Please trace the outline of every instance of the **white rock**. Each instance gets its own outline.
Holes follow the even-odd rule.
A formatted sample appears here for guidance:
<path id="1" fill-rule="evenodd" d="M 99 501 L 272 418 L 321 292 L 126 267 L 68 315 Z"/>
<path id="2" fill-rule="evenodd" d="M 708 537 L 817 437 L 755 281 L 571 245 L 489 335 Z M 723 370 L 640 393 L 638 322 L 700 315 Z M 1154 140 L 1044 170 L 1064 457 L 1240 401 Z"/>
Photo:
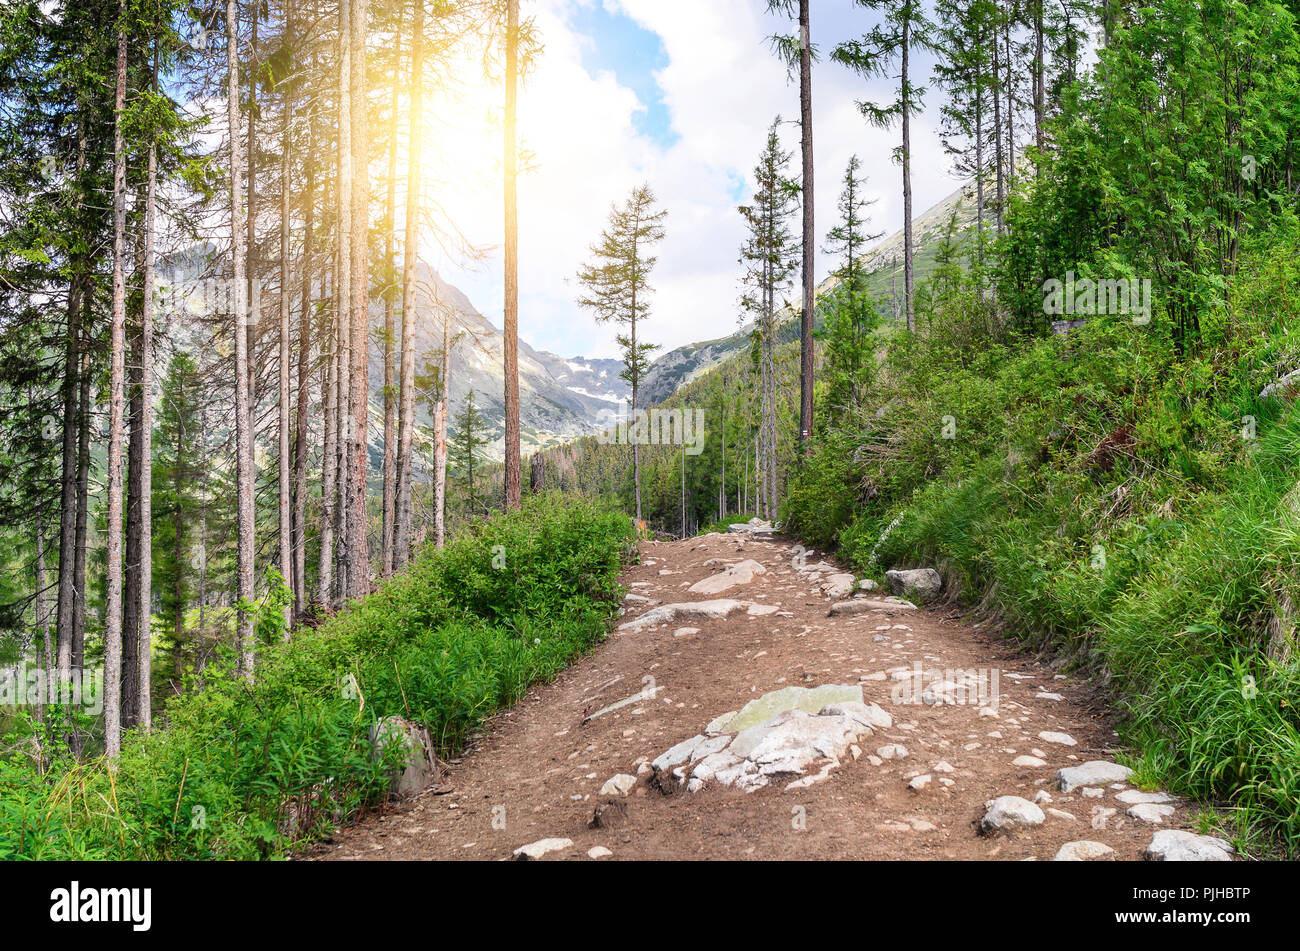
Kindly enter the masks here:
<path id="1" fill-rule="evenodd" d="M 602 796 L 627 796 L 636 784 L 637 776 L 626 774 L 617 774 L 605 782 L 598 793 Z"/>
<path id="2" fill-rule="evenodd" d="M 653 608 L 638 618 L 620 625 L 619 630 L 635 631 L 647 626 L 670 623 L 682 620 L 721 620 L 747 607 L 746 603 L 731 599 L 714 600 L 663 605 Z"/>
<path id="3" fill-rule="evenodd" d="M 885 599 L 861 598 L 848 601 L 842 601 L 832 605 L 827 615 L 832 617 L 857 615 L 874 611 L 879 611 L 891 614 L 903 611 L 911 611 L 916 609 L 916 604 L 900 599 Z"/>
<path id="4" fill-rule="evenodd" d="M 1045 761 L 1037 757 L 1028 755 L 1022 755 L 1016 757 L 1012 762 L 1012 766 L 1031 768 L 1039 768 L 1048 765 Z"/>
<path id="5" fill-rule="evenodd" d="M 898 759 L 904 758 L 909 755 L 906 748 L 899 744 L 889 744 L 877 748 L 876 755 L 883 760 Z"/>
<path id="6" fill-rule="evenodd" d="M 1059 732 L 1043 731 L 1038 734 L 1038 737 L 1044 741 L 1060 745 L 1073 746 L 1078 744 L 1072 737 L 1067 734 Z"/>
<path id="7" fill-rule="evenodd" d="M 1132 774 L 1132 770 L 1121 765 L 1105 761 L 1089 761 L 1079 766 L 1063 768 L 1057 772 L 1056 777 L 1060 790 L 1067 793 L 1080 786 L 1098 786 L 1120 781 L 1128 781 Z"/>
<path id="8" fill-rule="evenodd" d="M 689 591 L 696 593 L 715 595 L 735 587 L 751 583 L 755 576 L 766 574 L 767 570 L 764 565 L 751 559 L 747 559 L 736 564 L 728 566 L 725 570 L 690 586 Z"/>
<path id="9" fill-rule="evenodd" d="M 1161 824 L 1167 818 L 1171 817 L 1176 811 L 1175 806 L 1151 803 L 1141 803 L 1132 806 L 1128 809 L 1126 814 L 1132 817 L 1151 824 Z"/>
<path id="10" fill-rule="evenodd" d="M 1040 807 L 1021 797 L 1008 795 L 996 798 L 987 804 L 987 811 L 981 821 L 981 831 L 986 834 L 1026 827 L 1041 825 L 1045 820 L 1045 815 Z"/>
<path id="11" fill-rule="evenodd" d="M 1126 790 L 1115 795 L 1116 800 L 1129 805 L 1148 803 L 1160 804 L 1176 802 L 1176 798 L 1165 792 L 1146 792 L 1138 790 Z"/>
<path id="12" fill-rule="evenodd" d="M 1065 843 L 1058 851 L 1052 860 L 1057 861 L 1085 861 L 1104 857 L 1113 854 L 1114 850 L 1105 844 L 1093 841 L 1084 840 Z"/>
<path id="13" fill-rule="evenodd" d="M 927 774 L 922 774 L 911 779 L 908 784 L 909 788 L 915 791 L 919 791 L 927 787 L 931 781 L 932 777 Z"/>
<path id="14" fill-rule="evenodd" d="M 1039 692 L 1034 696 L 1039 699 L 1054 701 L 1060 701 L 1064 699 L 1063 696 L 1057 693 L 1049 692 Z"/>
<path id="15" fill-rule="evenodd" d="M 829 704 L 819 711 L 818 716 L 846 716 L 860 723 L 870 731 L 878 729 L 882 730 L 891 728 L 893 724 L 892 716 L 875 704 L 866 704 L 861 702 L 850 701 Z"/>
<path id="16" fill-rule="evenodd" d="M 595 846 L 589 850 L 587 854 L 590 859 L 597 860 L 608 857 L 613 855 L 612 851 L 602 846 Z"/>
<path id="17" fill-rule="evenodd" d="M 1231 844 L 1220 838 L 1209 836 L 1204 836 L 1181 830 L 1159 830 L 1154 836 L 1144 854 L 1144 858 L 1155 861 L 1231 861 L 1233 850 Z"/>
<path id="18" fill-rule="evenodd" d="M 513 852 L 513 858 L 521 861 L 536 860 L 553 851 L 559 851 L 571 848 L 573 844 L 572 840 L 567 838 L 547 838 L 520 847 Z"/>

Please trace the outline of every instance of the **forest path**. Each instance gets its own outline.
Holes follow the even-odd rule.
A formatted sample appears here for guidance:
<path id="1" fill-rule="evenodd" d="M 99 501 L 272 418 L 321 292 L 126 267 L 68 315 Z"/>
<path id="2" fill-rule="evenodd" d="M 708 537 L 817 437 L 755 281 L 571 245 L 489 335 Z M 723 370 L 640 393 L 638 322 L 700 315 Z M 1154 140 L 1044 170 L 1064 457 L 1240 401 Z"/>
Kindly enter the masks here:
<path id="1" fill-rule="evenodd" d="M 1128 814 L 1135 800 L 1146 798 L 1127 783 L 1107 781 L 1062 792 L 1056 771 L 1091 761 L 1114 761 L 1116 735 L 1097 691 L 1086 681 L 1060 674 L 944 608 L 913 610 L 873 594 L 859 613 L 827 616 L 834 598 L 847 596 L 837 569 L 779 536 L 728 534 L 641 545 L 642 561 L 623 577 L 629 591 L 620 625 L 663 605 L 729 598 L 743 603 L 727 617 L 618 628 L 595 651 L 486 724 L 475 746 L 451 765 L 444 786 L 393 804 L 312 849 L 305 857 L 336 860 L 505 859 L 523 846 L 550 838 L 548 858 L 689 859 L 1052 859 L 1066 842 L 1100 842 L 1104 859 L 1140 859 L 1158 831 L 1192 827 L 1188 802 L 1138 806 L 1159 824 Z M 748 792 L 712 781 L 668 795 L 649 762 L 700 733 L 717 717 L 782 688 L 861 684 L 864 702 L 888 713 L 893 723 L 842 745 L 840 762 L 820 758 L 804 771 L 811 784 L 787 788 L 798 774 L 772 775 L 767 785 Z M 989 835 L 979 834 L 988 801 L 1006 796 L 1038 801 L 1037 824 Z M 924 703 L 912 696 L 918 663 L 925 682 L 942 678 L 950 702 Z M 637 781 L 625 795 L 599 790 L 616 775 Z M 589 827 L 595 808 L 613 800 L 624 804 L 605 811 L 605 827 Z M 687 589 L 714 577 L 706 589 L 742 579 L 754 575 L 715 595 Z M 881 758 L 880 747 L 904 746 L 906 755 Z M 807 717 L 794 726 L 827 724 L 825 717 Z M 951 691 L 978 680 L 982 689 Z"/>

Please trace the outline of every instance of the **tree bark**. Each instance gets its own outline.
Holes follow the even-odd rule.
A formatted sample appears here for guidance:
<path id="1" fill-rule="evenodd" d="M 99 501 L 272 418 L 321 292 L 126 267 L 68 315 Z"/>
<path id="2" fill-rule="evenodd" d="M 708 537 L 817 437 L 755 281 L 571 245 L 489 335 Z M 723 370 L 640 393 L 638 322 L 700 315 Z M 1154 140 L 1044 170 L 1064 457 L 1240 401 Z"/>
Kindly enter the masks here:
<path id="1" fill-rule="evenodd" d="M 394 565 L 393 553 L 395 505 L 396 425 L 395 362 L 395 223 L 398 115 L 400 102 L 400 55 L 402 14 L 400 10 L 395 40 L 391 109 L 388 128 L 388 162 L 384 224 L 384 261 L 383 272 L 384 327 L 383 350 L 384 355 L 382 501 L 381 575 L 385 579 L 391 576 Z"/>
<path id="2" fill-rule="evenodd" d="M 806 456 L 811 454 L 814 405 L 814 360 L 813 337 L 816 281 L 815 276 L 815 259 L 816 247 L 814 195 L 814 165 L 811 74 L 812 70 L 809 0 L 800 0 L 799 11 L 801 92 L 802 164 L 803 257 L 802 262 L 803 294 L 801 328 L 801 443 Z"/>
<path id="3" fill-rule="evenodd" d="M 306 526 L 309 407 L 310 396 L 309 377 L 311 358 L 313 303 L 313 256 L 315 185 L 315 124 L 310 111 L 307 120 L 307 144 L 303 159 L 306 169 L 303 249 L 301 266 L 301 294 L 299 323 L 297 397 L 295 425 L 293 489 L 294 497 L 293 524 L 295 616 L 301 616 L 306 609 L 309 599 L 306 586 Z"/>
<path id="4" fill-rule="evenodd" d="M 368 417 L 369 399 L 368 376 L 369 334 L 369 228 L 368 129 L 366 50 L 369 0 L 352 0 L 351 46 L 352 188 L 351 344 L 350 391 L 352 414 L 349 448 L 350 454 L 349 552 L 350 558 L 348 595 L 361 598 L 370 592 L 367 495 L 368 473 Z"/>
<path id="5" fill-rule="evenodd" d="M 341 0 L 339 12 L 339 124 L 337 193 L 338 255 L 335 292 L 336 344 L 337 367 L 335 378 L 337 412 L 336 416 L 335 457 L 329 461 L 336 469 L 334 518 L 336 575 L 332 601 L 336 604 L 346 597 L 348 589 L 347 575 L 350 564 L 348 528 L 349 491 L 347 462 L 349 458 L 351 413 L 350 398 L 351 372 L 351 304 L 353 255 L 350 248 L 353 235 L 352 210 L 352 110 L 351 87 L 352 53 L 351 38 L 352 0 Z"/>
<path id="6" fill-rule="evenodd" d="M 402 340 L 399 389 L 396 518 L 394 541 L 394 566 L 399 569 L 407 563 L 411 549 L 413 433 L 415 419 L 414 402 L 414 343 L 416 275 L 418 264 L 418 239 L 421 210 L 420 187 L 423 130 L 423 91 L 424 9 L 423 0 L 414 0 L 412 34 L 407 194 L 405 200 L 401 318 Z"/>
<path id="7" fill-rule="evenodd" d="M 505 120 L 505 299 L 504 322 L 505 482 L 505 504 L 508 511 L 521 506 L 521 446 L 518 371 L 518 245 L 517 178 L 518 169 L 517 126 L 519 0 L 507 0 Z"/>
<path id="8" fill-rule="evenodd" d="M 279 350 L 278 475 L 279 563 L 284 584 L 296 590 L 296 577 L 292 543 L 292 517 L 290 416 L 291 410 L 290 387 L 290 217 L 291 129 L 292 105 L 286 86 L 282 106 L 280 225 Z M 284 606 L 284 640 L 289 640 L 293 616 L 293 600 Z M 285 33 L 291 33 L 293 16 L 292 3 L 286 7 Z"/>
<path id="9" fill-rule="evenodd" d="M 238 18 L 237 0 L 226 0 L 228 89 L 227 94 L 227 121 L 230 150 L 230 180 L 232 280 L 236 302 L 234 319 L 237 513 L 237 627 L 238 673 L 250 681 L 254 671 L 254 618 L 250 609 L 254 599 L 254 475 L 249 346 L 250 311 L 254 301 L 247 284 L 244 212 L 241 197 L 241 180 L 244 169 L 243 147 L 240 142 L 240 116 L 237 26 Z"/>
<path id="10" fill-rule="evenodd" d="M 915 328 L 914 308 L 912 202 L 912 192 L 910 150 L 910 98 L 909 73 L 910 19 L 904 19 L 902 27 L 901 56 L 902 106 L 902 156 L 904 212 L 904 281 L 905 307 L 907 330 L 911 333 Z"/>
<path id="11" fill-rule="evenodd" d="M 104 739 L 106 757 L 113 759 L 120 753 L 121 742 L 122 565 L 123 491 L 123 424 L 125 389 L 125 297 L 126 158 L 123 140 L 127 70 L 126 0 L 120 0 L 117 48 L 114 136 L 112 314 L 110 344 L 110 412 L 108 462 L 108 491 L 105 637 L 104 644 Z"/>

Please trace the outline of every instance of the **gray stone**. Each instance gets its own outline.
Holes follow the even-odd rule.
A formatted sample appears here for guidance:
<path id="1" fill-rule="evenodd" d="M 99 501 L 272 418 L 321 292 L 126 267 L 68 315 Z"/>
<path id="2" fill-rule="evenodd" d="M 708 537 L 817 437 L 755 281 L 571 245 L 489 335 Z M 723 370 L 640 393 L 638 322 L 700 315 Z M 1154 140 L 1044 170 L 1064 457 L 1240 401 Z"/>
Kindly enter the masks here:
<path id="1" fill-rule="evenodd" d="M 746 704 L 726 725 L 727 732 L 740 732 L 769 720 L 781 713 L 792 710 L 801 710 L 808 713 L 816 713 L 829 704 L 844 702 L 862 703 L 863 697 L 862 688 L 860 684 L 847 685 L 828 684 L 813 688 L 796 686 L 788 687 L 769 693 Z"/>
<path id="2" fill-rule="evenodd" d="M 902 599 L 890 599 L 859 598 L 851 600 L 838 602 L 832 605 L 827 615 L 832 617 L 849 616 L 867 613 L 874 611 L 879 611 L 889 614 L 915 610 L 917 605 Z"/>
<path id="3" fill-rule="evenodd" d="M 1133 773 L 1131 769 L 1114 763 L 1103 761 L 1089 761 L 1079 766 L 1063 768 L 1057 772 L 1056 777 L 1060 790 L 1067 793 L 1080 786 L 1100 786 L 1115 782 L 1127 782 Z M 1042 738 L 1047 739 L 1045 735 L 1039 734 Z"/>
<path id="4" fill-rule="evenodd" d="M 722 620 L 747 607 L 747 603 L 732 599 L 718 599 L 706 601 L 661 605 L 652 609 L 639 617 L 619 626 L 619 630 L 634 631 L 649 626 L 687 620 Z"/>
<path id="5" fill-rule="evenodd" d="M 1141 803 L 1132 806 L 1128 809 L 1126 815 L 1151 824 L 1162 824 L 1165 819 L 1173 816 L 1176 810 L 1174 806 L 1154 803 Z"/>
<path id="6" fill-rule="evenodd" d="M 748 559 L 729 566 L 724 570 L 691 586 L 688 590 L 693 593 L 710 594 L 718 594 L 735 587 L 751 583 L 755 576 L 766 574 L 767 568 L 760 563 L 751 559 Z"/>
<path id="7" fill-rule="evenodd" d="M 636 784 L 637 776 L 626 774 L 617 774 L 608 780 L 601 788 L 599 794 L 603 796 L 609 796 L 613 795 L 626 796 Z"/>
<path id="8" fill-rule="evenodd" d="M 861 702 L 850 701 L 829 704 L 818 712 L 818 716 L 846 716 L 856 721 L 866 727 L 869 735 L 871 731 L 891 728 L 893 724 L 892 717 L 875 704 L 866 704 Z"/>
<path id="9" fill-rule="evenodd" d="M 1176 801 L 1175 797 L 1165 792 L 1146 792 L 1138 790 L 1126 790 L 1117 794 L 1115 798 L 1120 802 L 1130 805 L 1143 804 L 1157 804 L 1172 803 Z"/>
<path id="10" fill-rule="evenodd" d="M 986 813 L 980 823 L 981 833 L 989 834 L 1040 825 L 1045 821 L 1045 815 L 1040 807 L 1029 801 L 1017 796 L 1003 796 L 988 802 Z"/>
<path id="11" fill-rule="evenodd" d="M 1113 854 L 1114 850 L 1105 844 L 1093 841 L 1084 840 L 1065 843 L 1058 851 L 1052 860 L 1057 861 L 1086 861 L 1105 857 Z"/>
<path id="12" fill-rule="evenodd" d="M 1181 830 L 1161 830 L 1156 832 L 1144 855 L 1145 859 L 1155 861 L 1231 861 L 1234 849 L 1228 842 L 1220 838 L 1200 835 Z"/>
<path id="13" fill-rule="evenodd" d="M 403 764 L 390 772 L 390 795 L 399 798 L 414 796 L 440 780 L 440 771 L 433 750 L 433 745 L 427 729 L 422 726 L 395 716 L 390 716 L 380 720 L 370 728 L 369 735 L 372 760 L 379 761 L 395 743 L 405 750 Z"/>
<path id="14" fill-rule="evenodd" d="M 1044 741 L 1060 745 L 1071 746 L 1077 746 L 1077 741 L 1069 735 L 1061 732 L 1043 731 L 1038 734 L 1038 737 Z"/>
<path id="15" fill-rule="evenodd" d="M 573 846 L 572 840 L 567 838 L 547 838 L 518 848 L 513 853 L 513 859 L 520 861 L 538 860 L 548 853 L 567 849 Z"/>
<path id="16" fill-rule="evenodd" d="M 891 570 L 886 572 L 886 580 L 894 594 L 921 603 L 933 600 L 939 596 L 942 588 L 942 580 L 938 572 L 930 568 L 909 570 Z"/>

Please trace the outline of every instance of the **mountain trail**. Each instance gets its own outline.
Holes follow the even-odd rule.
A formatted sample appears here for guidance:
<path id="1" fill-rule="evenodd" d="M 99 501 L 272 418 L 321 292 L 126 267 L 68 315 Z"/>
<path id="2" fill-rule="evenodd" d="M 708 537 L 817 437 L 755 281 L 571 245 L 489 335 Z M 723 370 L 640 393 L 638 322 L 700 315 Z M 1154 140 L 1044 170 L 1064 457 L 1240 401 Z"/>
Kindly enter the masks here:
<path id="1" fill-rule="evenodd" d="M 1136 789 L 1115 759 L 1117 738 L 1101 695 L 1085 680 L 1060 674 L 949 609 L 920 607 L 876 592 L 852 592 L 852 575 L 779 536 L 751 530 L 641 546 L 642 562 L 626 573 L 624 612 L 607 642 L 485 725 L 473 747 L 450 765 L 444 785 L 395 803 L 310 850 L 303 858 L 345 860 L 562 858 L 581 859 L 1059 859 L 1229 858 L 1226 842 L 1192 833 L 1192 803 Z"/>

